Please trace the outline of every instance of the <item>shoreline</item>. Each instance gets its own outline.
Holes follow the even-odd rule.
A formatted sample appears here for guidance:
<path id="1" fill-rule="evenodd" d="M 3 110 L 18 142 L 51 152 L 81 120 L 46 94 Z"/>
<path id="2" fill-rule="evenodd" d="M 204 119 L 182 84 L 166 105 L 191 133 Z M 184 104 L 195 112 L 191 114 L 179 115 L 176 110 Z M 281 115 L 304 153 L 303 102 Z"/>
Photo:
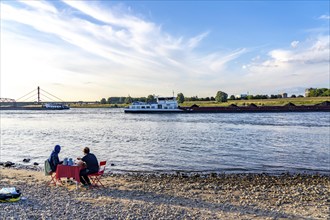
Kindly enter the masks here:
<path id="1" fill-rule="evenodd" d="M 49 219 L 53 217 L 67 219 L 71 218 L 102 219 L 218 219 L 277 219 L 281 218 L 306 219 L 326 219 L 330 217 L 329 207 L 330 203 L 330 175 L 292 174 L 275 175 L 261 174 L 209 174 L 205 175 L 165 174 L 130 173 L 122 174 L 106 174 L 101 181 L 106 187 L 94 187 L 90 189 L 76 189 L 75 185 L 49 186 L 45 183 L 50 180 L 50 176 L 45 176 L 41 168 L 22 165 L 18 167 L 0 167 L 0 188 L 14 186 L 22 191 L 22 196 L 27 199 L 12 203 L 0 203 L 0 218 L 29 219 Z"/>
<path id="2" fill-rule="evenodd" d="M 197 176 L 206 177 L 212 175 L 212 176 L 231 175 L 262 175 L 277 176 L 288 175 L 292 176 L 297 175 L 313 175 L 326 176 L 330 176 L 330 170 L 315 170 L 305 169 L 297 171 L 259 171 L 253 170 L 255 171 L 241 170 L 224 170 L 220 171 L 214 170 L 203 170 L 199 171 L 189 170 L 155 170 L 151 171 L 141 170 L 124 170 L 114 169 L 114 171 L 111 171 L 115 165 L 108 165 L 105 171 L 105 174 L 111 173 L 121 175 L 154 175 L 158 176 L 163 175 L 167 175 L 176 177 L 177 176 Z M 6 167 L 5 163 L 10 163 L 9 167 L 19 169 L 33 170 L 38 171 L 42 170 L 44 165 L 40 163 L 34 162 L 30 162 L 24 163 L 7 161 L 5 162 L 0 162 L 0 166 Z"/>

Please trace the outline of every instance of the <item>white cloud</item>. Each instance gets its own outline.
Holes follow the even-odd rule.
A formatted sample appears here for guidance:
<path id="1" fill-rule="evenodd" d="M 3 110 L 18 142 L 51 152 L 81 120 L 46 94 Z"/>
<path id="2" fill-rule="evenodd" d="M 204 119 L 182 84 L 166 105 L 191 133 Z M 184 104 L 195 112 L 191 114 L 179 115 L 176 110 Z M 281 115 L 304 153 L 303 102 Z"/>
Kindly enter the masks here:
<path id="1" fill-rule="evenodd" d="M 191 85 L 197 84 L 206 76 L 220 77 L 222 71 L 226 69 L 227 64 L 245 53 L 245 49 L 223 52 L 214 52 L 207 54 L 198 53 L 196 49 L 201 41 L 205 40 L 209 32 L 190 37 L 181 36 L 176 38 L 162 30 L 161 26 L 133 15 L 128 11 L 117 11 L 113 8 L 102 8 L 94 2 L 74 1 L 63 1 L 72 9 L 60 10 L 50 3 L 42 1 L 21 1 L 28 7 L 21 7 L 3 2 L 1 4 L 1 37 L 5 39 L 6 46 L 1 48 L 2 57 L 6 60 L 6 65 L 1 67 L 1 74 L 6 83 L 1 82 L 1 92 L 9 96 L 14 89 L 10 85 L 15 84 L 25 85 L 34 84 L 39 81 L 48 87 L 62 92 L 61 97 L 69 99 L 83 99 L 82 95 L 88 99 L 100 99 L 99 93 L 110 93 L 107 95 L 124 95 L 129 94 L 139 96 L 158 92 L 164 93 L 173 89 L 191 91 Z M 68 97 L 69 90 L 74 88 L 80 93 L 74 94 L 78 97 Z M 88 83 L 91 93 L 80 91 Z M 23 71 L 27 76 L 21 82 L 17 82 L 21 77 Z M 57 88 L 61 85 L 61 90 Z M 18 28 L 14 28 L 16 24 Z"/>
<path id="2" fill-rule="evenodd" d="M 293 50 L 277 49 L 270 51 L 268 55 L 272 59 L 269 59 L 261 63 L 261 66 L 277 66 L 284 65 L 290 63 L 306 64 L 315 63 L 326 63 L 330 61 L 330 45 L 329 36 L 319 36 L 311 42 L 306 42 L 305 45 L 301 45 L 300 49 L 298 51 L 297 49 Z M 260 65 L 260 63 L 255 63 L 255 67 L 256 66 Z"/>
<path id="3" fill-rule="evenodd" d="M 304 42 L 292 41 L 291 45 L 293 49 L 278 48 L 268 52 L 267 57 L 258 54 L 250 63 L 245 64 L 237 61 L 252 50 L 245 48 L 241 48 L 230 50 L 199 50 L 202 44 L 213 31 L 203 31 L 195 36 L 181 36 L 175 37 L 162 29 L 161 25 L 134 15 L 131 11 L 124 8 L 110 7 L 103 8 L 93 1 L 67 1 L 63 2 L 27 1 L 22 1 L 18 4 L 13 4 L 9 1 L 2 1 L 1 6 L 1 96 L 16 98 L 31 90 L 39 85 L 46 90 L 55 91 L 57 96 L 69 100 L 98 100 L 102 97 L 130 95 L 135 96 L 143 96 L 156 93 L 168 96 L 173 91 L 182 92 L 187 96 L 193 95 L 206 96 L 213 95 L 220 88 L 228 92 L 239 93 L 244 86 L 244 93 L 249 88 L 255 88 L 256 84 L 262 89 L 273 88 L 285 83 L 287 87 L 313 81 L 318 81 L 326 79 L 329 67 L 329 36 L 320 36 L 316 39 Z M 229 68 L 236 65 L 239 72 L 232 72 Z M 312 79 L 312 73 L 318 75 Z"/>
<path id="4" fill-rule="evenodd" d="M 323 15 L 319 17 L 319 19 L 328 20 L 330 20 L 330 16 L 328 15 Z"/>
<path id="5" fill-rule="evenodd" d="M 247 52 L 245 48 L 242 48 L 227 54 L 221 54 L 217 53 L 211 54 L 205 57 L 204 62 L 205 66 L 208 66 L 211 71 L 214 72 L 219 72 L 225 69 L 227 64 L 231 61 L 236 59 L 237 58 L 241 55 Z"/>
<path id="6" fill-rule="evenodd" d="M 21 2 L 19 3 L 26 4 L 28 6 L 29 6 L 37 10 L 42 11 L 54 13 L 56 13 L 58 12 L 56 8 L 50 4 L 44 1 L 30 1 L 22 0 L 18 2 Z"/>
<path id="7" fill-rule="evenodd" d="M 198 46 L 198 44 L 210 33 L 208 32 L 204 33 L 203 33 L 197 36 L 190 39 L 189 39 L 188 43 L 188 47 L 191 48 L 196 48 L 194 47 Z"/>
<path id="8" fill-rule="evenodd" d="M 292 52 L 287 50 L 277 49 L 278 50 L 274 50 L 269 52 L 269 56 L 273 59 L 273 61 L 277 63 L 278 62 L 287 62 L 292 58 L 293 54 Z"/>
<path id="9" fill-rule="evenodd" d="M 259 89 L 267 90 L 267 88 L 289 88 L 305 86 L 309 87 L 312 85 L 318 85 L 323 81 L 323 85 L 329 87 L 329 79 L 330 75 L 329 71 L 330 67 L 330 53 L 329 36 L 319 36 L 315 39 L 300 43 L 300 47 L 292 50 L 278 49 L 273 50 L 268 53 L 269 57 L 265 60 L 255 61 L 246 65 L 248 73 L 243 79 L 245 83 L 258 85 Z M 252 85 L 250 89 L 254 89 Z"/>
<path id="10" fill-rule="evenodd" d="M 299 43 L 299 41 L 294 41 L 292 42 L 291 43 L 291 47 L 293 48 L 297 48 Z"/>

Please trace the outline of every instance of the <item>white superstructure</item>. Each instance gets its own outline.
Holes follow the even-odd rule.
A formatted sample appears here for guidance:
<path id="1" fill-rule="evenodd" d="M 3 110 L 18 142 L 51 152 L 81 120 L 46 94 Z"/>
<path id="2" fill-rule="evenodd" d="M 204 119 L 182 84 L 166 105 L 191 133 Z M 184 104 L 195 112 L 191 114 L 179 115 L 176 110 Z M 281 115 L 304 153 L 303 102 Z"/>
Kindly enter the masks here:
<path id="1" fill-rule="evenodd" d="M 44 107 L 47 109 L 68 109 L 70 108 L 66 105 L 59 103 L 46 103 Z"/>
<path id="2" fill-rule="evenodd" d="M 129 107 L 125 109 L 125 113 L 153 113 L 182 112 L 183 110 L 179 108 L 177 100 L 173 97 L 157 97 L 157 102 L 155 103 L 135 102 L 132 103 Z"/>

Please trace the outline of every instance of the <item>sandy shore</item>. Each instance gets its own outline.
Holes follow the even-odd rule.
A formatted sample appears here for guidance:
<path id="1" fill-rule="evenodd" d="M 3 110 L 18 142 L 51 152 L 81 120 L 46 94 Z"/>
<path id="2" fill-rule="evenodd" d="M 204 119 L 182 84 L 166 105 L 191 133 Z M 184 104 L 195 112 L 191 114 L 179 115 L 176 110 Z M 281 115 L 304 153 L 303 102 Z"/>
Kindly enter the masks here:
<path id="1" fill-rule="evenodd" d="M 330 176 L 310 175 L 287 175 L 273 176 L 258 174 L 205 175 L 201 176 L 196 174 L 190 176 L 178 174 L 165 175 L 145 174 L 114 174 L 108 175 L 102 180 L 106 188 L 96 187 L 89 189 L 80 188 L 76 189 L 75 185 L 53 186 L 48 186 L 49 177 L 44 176 L 43 171 L 21 166 L 9 168 L 0 167 L 0 188 L 14 186 L 21 191 L 24 198 L 18 202 L 8 203 L 0 203 L 0 219 L 330 219 L 329 207 L 330 203 Z"/>

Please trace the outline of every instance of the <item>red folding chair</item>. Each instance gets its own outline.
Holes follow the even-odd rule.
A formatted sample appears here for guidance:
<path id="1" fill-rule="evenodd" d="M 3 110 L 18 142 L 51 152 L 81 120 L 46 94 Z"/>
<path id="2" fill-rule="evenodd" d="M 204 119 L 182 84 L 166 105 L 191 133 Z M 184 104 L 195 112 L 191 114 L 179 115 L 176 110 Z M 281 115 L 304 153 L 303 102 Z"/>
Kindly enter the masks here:
<path id="1" fill-rule="evenodd" d="M 106 161 L 101 161 L 99 167 L 99 171 L 97 173 L 89 174 L 88 176 L 90 179 L 93 185 L 98 186 L 98 182 L 101 186 L 105 187 L 104 186 L 101 181 L 102 180 L 100 180 L 102 176 L 104 173 L 106 166 Z"/>

